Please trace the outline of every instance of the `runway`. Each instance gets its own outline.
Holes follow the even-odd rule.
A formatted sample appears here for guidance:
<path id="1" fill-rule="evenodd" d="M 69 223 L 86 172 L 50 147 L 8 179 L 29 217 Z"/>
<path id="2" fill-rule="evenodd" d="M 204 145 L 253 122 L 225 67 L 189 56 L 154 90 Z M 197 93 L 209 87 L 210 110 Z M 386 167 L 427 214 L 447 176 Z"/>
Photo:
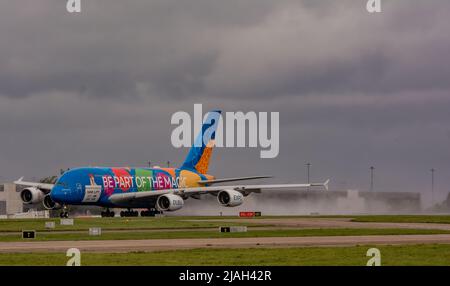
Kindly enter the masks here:
<path id="1" fill-rule="evenodd" d="M 356 236 L 274 237 L 221 238 L 187 238 L 123 240 L 88 240 L 66 241 L 30 241 L 0 242 L 0 253 L 27 252 L 64 252 L 70 248 L 78 248 L 83 251 L 96 252 L 119 252 L 172 250 L 202 248 L 238 248 L 261 247 L 296 247 L 319 246 L 338 246 L 402 244 L 424 244 L 439 243 L 450 244 L 450 234 L 423 234 L 409 235 L 378 235 Z M 354 222 L 349 218 L 304 218 L 277 218 L 243 219 L 228 218 L 220 219 L 187 219 L 183 221 L 197 222 L 206 221 L 210 222 L 218 221 L 226 225 L 231 225 L 239 223 L 248 223 L 252 230 L 301 229 L 326 229 L 339 228 L 346 229 L 355 228 L 366 229 L 370 228 L 395 229 L 403 228 L 408 229 L 421 229 L 450 230 L 450 224 L 438 223 L 388 223 L 366 222 Z M 128 229 L 104 230 L 104 233 L 113 232 L 131 232 L 135 231 L 156 232 L 192 231 L 192 228 L 184 228 L 157 229 Z M 87 230 L 66 231 L 58 231 L 58 233 L 83 233 Z M 195 228 L 195 231 L 210 231 L 216 227 Z M 2 235 L 10 235 L 15 233 L 6 232 Z"/>
<path id="2" fill-rule="evenodd" d="M 298 237 L 269 237 L 247 238 L 224 238 L 202 239 L 162 239 L 140 240 L 107 240 L 85 241 L 56 241 L 34 242 L 0 242 L 0 253 L 25 252 L 64 252 L 71 248 L 77 248 L 82 251 L 97 252 L 115 252 L 148 251 L 173 250 L 201 248 L 238 248 L 261 247 L 286 247 L 319 246 L 343 246 L 366 245 L 380 244 L 384 245 L 434 243 L 441 243 L 450 244 L 450 234 L 443 234 L 439 235 L 392 235 L 358 236 Z"/>
<path id="3" fill-rule="evenodd" d="M 210 219 L 204 221 L 213 221 L 233 223 L 241 222 L 250 223 L 254 225 L 270 225 L 279 228 L 302 228 L 306 229 L 317 228 L 365 228 L 386 229 L 391 228 L 414 229 L 427 229 L 446 230 L 450 230 L 450 224 L 438 223 L 418 223 L 382 222 L 358 222 L 352 221 L 352 218 L 262 218 L 260 219 L 228 219 L 214 220 Z M 202 221 L 200 220 L 185 220 L 188 221 Z"/>

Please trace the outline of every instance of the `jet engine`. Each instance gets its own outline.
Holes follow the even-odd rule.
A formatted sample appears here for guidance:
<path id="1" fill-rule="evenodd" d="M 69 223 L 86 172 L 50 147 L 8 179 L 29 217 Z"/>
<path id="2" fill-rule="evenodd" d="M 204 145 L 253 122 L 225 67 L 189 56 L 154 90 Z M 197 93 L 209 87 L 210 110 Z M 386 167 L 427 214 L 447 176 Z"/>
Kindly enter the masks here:
<path id="1" fill-rule="evenodd" d="M 156 204 L 158 210 L 163 211 L 175 211 L 180 209 L 184 206 L 184 202 L 183 198 L 177 195 L 171 194 L 166 194 L 159 197 L 158 198 Z"/>
<path id="2" fill-rule="evenodd" d="M 42 202 L 44 199 L 45 194 L 39 189 L 34 187 L 28 187 L 30 188 L 26 188 L 21 191 L 20 196 L 22 200 L 25 204 L 36 204 Z"/>
<path id="3" fill-rule="evenodd" d="M 48 194 L 44 197 L 43 201 L 43 205 L 45 209 L 50 210 L 56 210 L 61 209 L 62 206 L 59 203 L 55 202 L 51 199 L 50 194 Z"/>
<path id="4" fill-rule="evenodd" d="M 243 202 L 243 194 L 237 191 L 233 190 L 224 190 L 219 192 L 217 197 L 220 205 L 228 207 L 235 207 L 241 205 Z"/>

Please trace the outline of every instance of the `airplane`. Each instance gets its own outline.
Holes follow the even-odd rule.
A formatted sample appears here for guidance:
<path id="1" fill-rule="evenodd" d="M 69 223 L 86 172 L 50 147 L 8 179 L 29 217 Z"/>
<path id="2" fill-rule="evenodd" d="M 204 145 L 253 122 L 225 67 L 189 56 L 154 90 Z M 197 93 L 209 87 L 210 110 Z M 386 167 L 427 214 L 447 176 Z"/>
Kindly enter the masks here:
<path id="1" fill-rule="evenodd" d="M 54 184 L 23 181 L 23 177 L 13 183 L 17 185 L 26 186 L 19 195 L 25 204 L 42 204 L 47 210 L 61 210 L 60 217 L 65 218 L 69 217 L 68 206 L 73 205 L 90 205 L 106 208 L 101 213 L 101 217 L 114 217 L 115 213 L 109 209 L 115 208 L 128 209 L 119 213 L 123 217 L 139 216 L 139 212 L 132 209 L 148 209 L 140 212 L 141 216 L 153 216 L 158 213 L 175 211 L 181 209 L 188 198 L 199 199 L 206 194 L 216 196 L 219 204 L 226 207 L 235 207 L 241 205 L 249 194 L 269 190 L 296 189 L 315 187 L 324 187 L 327 191 L 329 179 L 324 183 L 256 185 L 216 185 L 222 183 L 269 178 L 269 176 L 253 176 L 216 179 L 213 175 L 207 174 L 212 152 L 214 146 L 217 127 L 221 116 L 221 110 L 214 110 L 209 112 L 195 141 L 182 165 L 178 168 L 163 168 L 159 167 L 147 168 L 112 167 L 85 167 L 70 169 L 62 174 Z"/>

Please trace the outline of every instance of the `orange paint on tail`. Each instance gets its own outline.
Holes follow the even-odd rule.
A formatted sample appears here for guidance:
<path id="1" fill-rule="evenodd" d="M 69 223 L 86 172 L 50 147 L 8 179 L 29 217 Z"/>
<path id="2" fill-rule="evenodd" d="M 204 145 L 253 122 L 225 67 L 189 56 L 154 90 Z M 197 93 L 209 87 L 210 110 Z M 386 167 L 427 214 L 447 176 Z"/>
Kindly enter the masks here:
<path id="1" fill-rule="evenodd" d="M 200 159 L 196 165 L 195 168 L 198 172 L 202 174 L 206 174 L 208 170 L 210 158 L 211 158 L 213 148 L 215 144 L 215 142 L 216 141 L 212 140 L 208 142 L 208 143 L 204 150 L 204 151 Z"/>

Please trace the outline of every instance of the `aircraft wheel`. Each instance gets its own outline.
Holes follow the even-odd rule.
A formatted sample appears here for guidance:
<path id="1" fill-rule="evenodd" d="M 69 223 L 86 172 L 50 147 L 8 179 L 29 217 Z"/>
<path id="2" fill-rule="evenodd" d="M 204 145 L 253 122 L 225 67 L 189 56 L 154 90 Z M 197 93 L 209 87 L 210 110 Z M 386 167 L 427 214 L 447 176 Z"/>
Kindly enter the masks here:
<path id="1" fill-rule="evenodd" d="M 101 217 L 114 217 L 115 213 L 114 212 L 109 210 L 108 208 L 106 211 L 102 211 L 101 213 Z"/>

